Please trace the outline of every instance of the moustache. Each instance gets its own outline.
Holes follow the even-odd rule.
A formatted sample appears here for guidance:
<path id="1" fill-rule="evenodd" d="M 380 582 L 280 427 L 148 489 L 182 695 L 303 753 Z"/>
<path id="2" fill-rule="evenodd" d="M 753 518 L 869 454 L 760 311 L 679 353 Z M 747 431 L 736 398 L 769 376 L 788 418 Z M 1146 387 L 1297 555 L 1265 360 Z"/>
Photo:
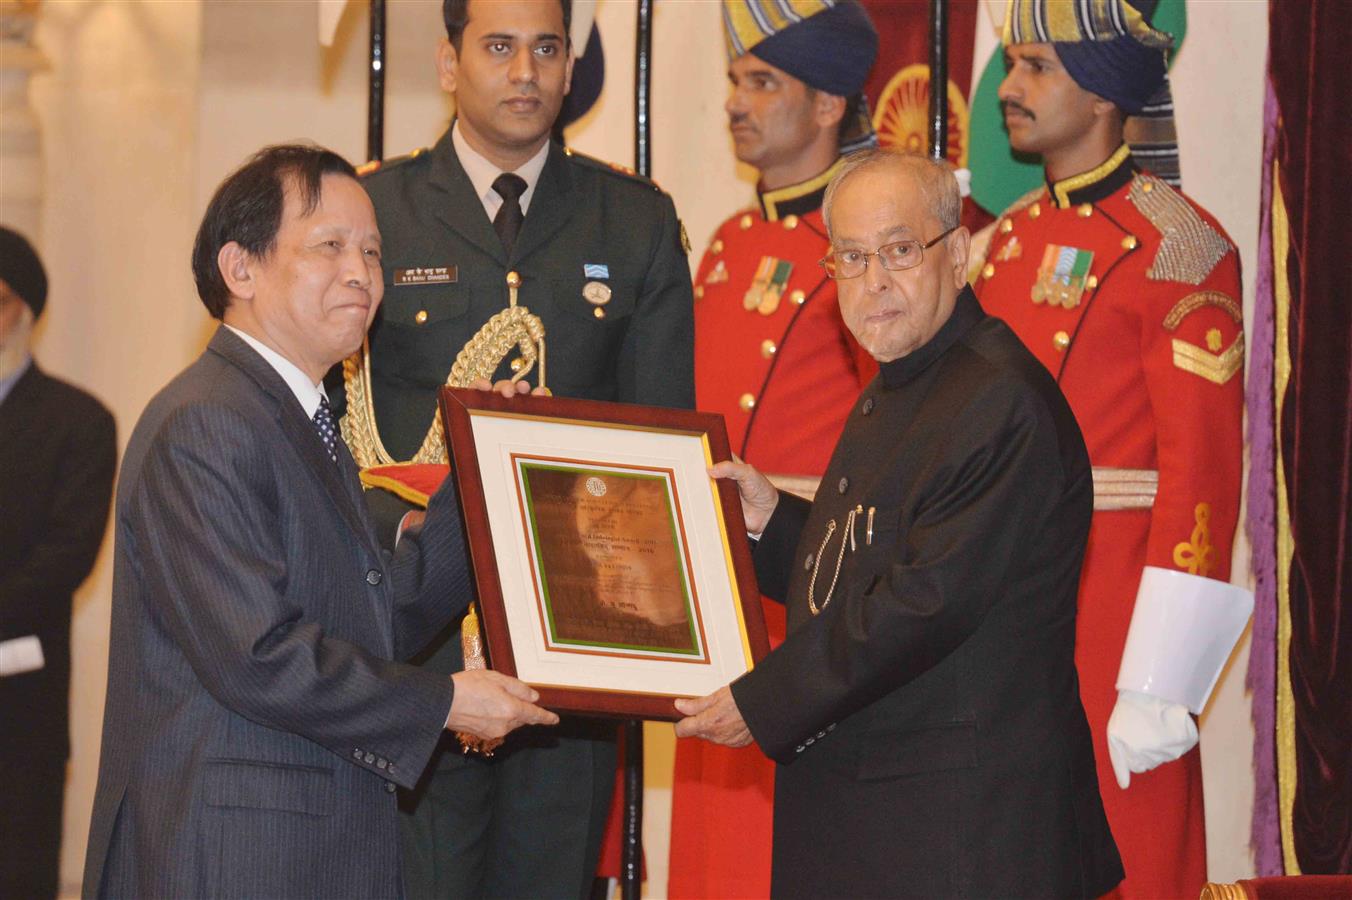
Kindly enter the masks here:
<path id="1" fill-rule="evenodd" d="M 1008 115 L 1009 111 L 1013 110 L 1033 120 L 1037 119 L 1032 111 L 1014 101 L 1006 100 L 1000 103 L 1002 115 Z"/>
<path id="2" fill-rule="evenodd" d="M 738 114 L 729 116 L 729 127 L 731 128 L 741 126 L 750 126 L 750 122 L 748 116 L 745 114 Z"/>

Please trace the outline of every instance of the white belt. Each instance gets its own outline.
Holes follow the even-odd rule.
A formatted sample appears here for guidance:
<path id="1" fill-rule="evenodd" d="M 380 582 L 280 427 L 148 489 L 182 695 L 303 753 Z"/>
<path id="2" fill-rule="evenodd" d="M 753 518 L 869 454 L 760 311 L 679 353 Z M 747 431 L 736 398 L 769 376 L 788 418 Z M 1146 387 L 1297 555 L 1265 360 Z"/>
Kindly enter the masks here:
<path id="1" fill-rule="evenodd" d="M 1094 496 L 1093 507 L 1094 511 L 1105 511 L 1135 509 L 1148 509 L 1152 507 L 1158 490 L 1158 474 L 1157 470 L 1096 467 L 1092 469 Z M 782 474 L 766 474 L 768 478 L 777 489 L 813 500 L 820 483 L 820 477 Z"/>
<path id="2" fill-rule="evenodd" d="M 1093 507 L 1094 511 L 1104 511 L 1134 509 L 1148 509 L 1152 507 L 1158 490 L 1158 474 L 1157 470 L 1101 467 L 1095 466 L 1092 470 L 1094 496 Z"/>

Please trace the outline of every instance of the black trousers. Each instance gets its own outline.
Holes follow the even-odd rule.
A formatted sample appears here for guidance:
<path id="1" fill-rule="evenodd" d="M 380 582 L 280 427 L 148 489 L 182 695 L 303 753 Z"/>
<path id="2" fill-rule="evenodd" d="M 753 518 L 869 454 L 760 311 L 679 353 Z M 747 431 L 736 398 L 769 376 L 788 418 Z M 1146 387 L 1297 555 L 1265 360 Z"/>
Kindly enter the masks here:
<path id="1" fill-rule="evenodd" d="M 9 900 L 50 900 L 57 896 L 59 885 L 59 864 L 62 828 L 62 814 L 66 775 L 66 760 L 21 758 L 8 749 L 0 757 L 0 896 Z"/>
<path id="2" fill-rule="evenodd" d="M 442 755 L 434 760 L 415 791 L 400 794 L 404 891 L 409 900 L 528 898 L 535 900 L 585 900 L 591 893 L 613 792 L 616 767 L 615 723 L 567 718 L 557 728 L 522 728 L 490 759 L 460 754 L 453 735 L 446 735 Z"/>

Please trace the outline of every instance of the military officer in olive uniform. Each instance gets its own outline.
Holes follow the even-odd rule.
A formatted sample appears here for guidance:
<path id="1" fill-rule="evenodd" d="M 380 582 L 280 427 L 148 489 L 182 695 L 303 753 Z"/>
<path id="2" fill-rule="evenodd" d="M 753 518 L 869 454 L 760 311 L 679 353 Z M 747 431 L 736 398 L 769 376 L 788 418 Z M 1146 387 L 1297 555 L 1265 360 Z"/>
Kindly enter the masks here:
<path id="1" fill-rule="evenodd" d="M 681 228 L 671 199 L 647 180 L 569 151 L 548 139 L 569 84 L 568 3 L 447 0 L 444 9 L 448 35 L 436 53 L 441 86 L 456 98 L 457 118 L 433 148 L 376 167 L 365 178 L 384 240 L 385 307 L 370 336 L 368 354 L 346 368 L 348 406 L 342 427 L 359 463 L 367 467 L 407 461 L 445 462 L 439 429 L 434 427 L 437 391 L 447 380 L 463 347 L 494 317 L 515 304 L 538 317 L 545 331 L 546 360 L 505 357 L 491 378 L 510 378 L 525 366 L 534 382 L 544 364 L 548 388 L 556 395 L 684 408 L 693 407 L 692 293 Z M 405 798 L 404 860 L 407 891 L 414 897 L 578 897 L 590 890 L 615 777 L 614 724 L 568 720 L 555 732 L 517 735 L 490 758 L 464 754 L 450 741 L 416 792 Z M 390 541 L 408 504 L 377 488 L 366 493 Z M 463 668 L 460 634 L 428 649 L 426 666 L 448 673 Z"/>

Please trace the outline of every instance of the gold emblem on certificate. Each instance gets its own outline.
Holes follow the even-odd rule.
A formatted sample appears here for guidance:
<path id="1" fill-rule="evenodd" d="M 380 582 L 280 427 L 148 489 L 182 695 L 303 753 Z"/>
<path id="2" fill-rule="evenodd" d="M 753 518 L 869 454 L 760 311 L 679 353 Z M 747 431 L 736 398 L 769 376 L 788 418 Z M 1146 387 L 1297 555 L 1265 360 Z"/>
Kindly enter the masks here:
<path id="1" fill-rule="evenodd" d="M 693 661 L 707 657 L 695 605 L 683 530 L 669 474 L 652 470 L 601 469 L 566 461 L 516 457 L 517 480 L 531 546 L 531 562 L 542 634 L 549 649 L 606 655 L 631 655 Z"/>

